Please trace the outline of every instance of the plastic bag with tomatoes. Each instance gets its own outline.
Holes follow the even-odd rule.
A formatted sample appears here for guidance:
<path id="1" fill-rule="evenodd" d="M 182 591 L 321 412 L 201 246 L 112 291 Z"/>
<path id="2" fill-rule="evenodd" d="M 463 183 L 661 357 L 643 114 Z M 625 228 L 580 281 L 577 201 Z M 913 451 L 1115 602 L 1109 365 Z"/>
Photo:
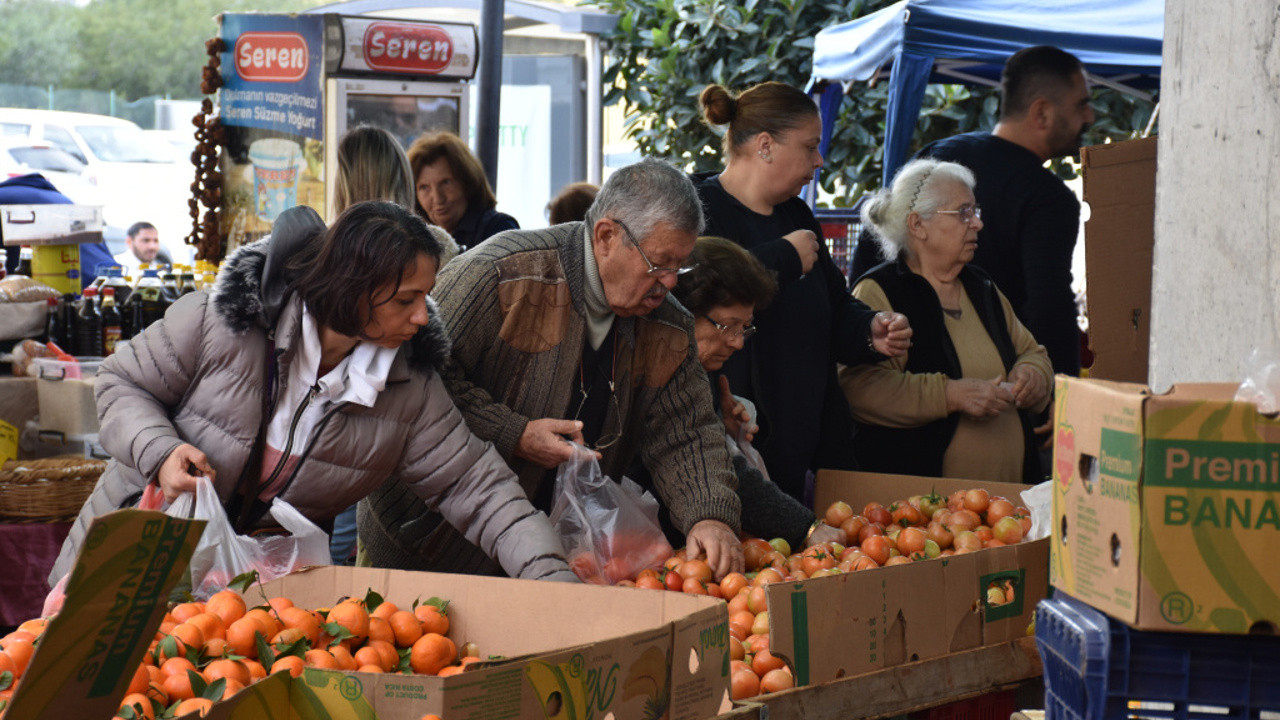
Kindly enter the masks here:
<path id="1" fill-rule="evenodd" d="M 201 475 L 196 493 L 182 493 L 166 511 L 170 516 L 206 520 L 206 526 L 190 562 L 193 597 L 202 601 L 226 586 L 234 577 L 254 569 L 264 583 L 306 566 L 331 564 L 328 535 L 289 504 L 278 498 L 274 499 L 270 508 L 271 517 L 285 533 L 254 536 L 243 536 L 236 533 L 210 480 Z"/>
<path id="2" fill-rule="evenodd" d="M 620 482 L 614 482 L 603 474 L 593 452 L 576 444 L 573 456 L 559 467 L 555 487 L 555 499 L 550 519 L 562 538 L 573 570 L 585 582 L 595 584 L 611 584 L 634 577 L 643 569 L 659 565 L 673 553 L 658 522 L 658 501 L 629 478 L 623 477 Z"/>

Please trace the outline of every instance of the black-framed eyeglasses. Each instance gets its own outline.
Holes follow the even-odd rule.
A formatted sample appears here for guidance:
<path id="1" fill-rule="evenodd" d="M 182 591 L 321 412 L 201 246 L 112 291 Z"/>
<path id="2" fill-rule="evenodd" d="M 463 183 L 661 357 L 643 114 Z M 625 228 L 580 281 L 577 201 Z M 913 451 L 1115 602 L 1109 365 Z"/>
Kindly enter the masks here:
<path id="1" fill-rule="evenodd" d="M 594 445 L 587 445 L 589 449 L 600 451 L 605 449 L 618 442 L 622 434 L 622 419 L 615 389 L 616 367 L 618 353 L 616 337 L 614 341 L 613 358 L 608 382 L 613 414 L 615 418 L 616 428 L 614 432 L 605 434 L 598 437 Z M 573 420 L 578 421 L 588 397 L 588 389 L 585 382 L 585 371 L 580 363 L 579 368 L 580 389 L 581 399 Z"/>
<path id="2" fill-rule="evenodd" d="M 615 444 L 620 440 L 622 433 L 622 422 L 620 409 L 614 388 L 614 383 L 610 380 L 610 399 L 616 427 L 615 431 L 600 436 L 593 445 L 586 445 L 589 449 L 601 451 Z M 573 420 L 577 421 L 585 404 L 588 392 L 584 381 L 580 380 L 580 387 L 581 399 Z"/>
<path id="3" fill-rule="evenodd" d="M 971 224 L 974 219 L 981 219 L 981 208 L 976 204 L 972 206 L 967 206 L 954 210 L 935 210 L 935 214 L 951 214 L 956 215 L 960 221 L 967 225 Z"/>
<path id="4" fill-rule="evenodd" d="M 739 327 L 722 324 L 704 313 L 703 317 L 712 324 L 714 328 L 722 334 L 731 337 L 741 337 L 744 341 L 750 338 L 757 332 L 757 327 L 749 323 L 747 323 Z"/>
<path id="5" fill-rule="evenodd" d="M 656 277 L 660 277 L 670 275 L 682 275 L 688 273 L 696 267 L 696 262 L 676 268 L 662 267 L 654 265 L 647 256 L 627 226 L 620 220 L 611 218 L 611 220 L 619 226 L 623 230 L 626 237 L 637 250 L 648 267 L 647 275 Z"/>

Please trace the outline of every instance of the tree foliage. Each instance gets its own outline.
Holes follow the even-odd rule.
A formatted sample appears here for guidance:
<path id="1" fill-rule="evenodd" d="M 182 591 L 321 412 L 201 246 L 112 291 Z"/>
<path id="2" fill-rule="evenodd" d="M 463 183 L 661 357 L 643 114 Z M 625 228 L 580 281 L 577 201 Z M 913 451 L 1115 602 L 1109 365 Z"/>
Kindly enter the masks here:
<path id="1" fill-rule="evenodd" d="M 322 0 L 95 0 L 81 6 L 62 0 L 0 0 L 0 67 L 4 68 L 4 82 L 19 85 L 54 85 L 94 90 L 114 90 L 126 99 L 154 95 L 198 98 L 201 68 L 207 60 L 204 42 L 218 33 L 217 13 L 250 11 L 281 12 L 298 11 L 321 4 Z"/>
<path id="2" fill-rule="evenodd" d="M 69 3 L 46 0 L 0 0 L 0 66 L 3 70 L 4 82 L 45 86 L 59 83 L 79 66 L 79 55 L 74 40 L 78 33 L 78 19 L 77 8 Z"/>
<path id="3" fill-rule="evenodd" d="M 605 75 L 607 104 L 622 102 L 627 111 L 627 133 L 644 153 L 683 162 L 691 172 L 721 168 L 720 135 L 702 121 L 698 97 L 704 86 L 716 82 L 736 90 L 773 79 L 804 89 L 811 75 L 813 38 L 822 28 L 870 13 L 891 4 L 893 0 L 596 0 L 595 5 L 619 15 L 619 22 L 607 41 L 612 62 Z M 835 205 L 847 205 L 880 184 L 888 83 L 854 84 L 846 93 L 820 178 L 823 189 L 835 196 Z M 963 132 L 992 129 L 997 119 L 998 94 L 994 88 L 931 84 L 927 89 L 912 145 L 912 151 L 934 140 Z M 1103 87 L 1095 90 L 1093 103 L 1099 119 L 1086 137 L 1086 144 L 1136 137 L 1146 126 L 1154 105 Z M 1070 174 L 1070 165 L 1063 163 L 1061 173 Z"/>

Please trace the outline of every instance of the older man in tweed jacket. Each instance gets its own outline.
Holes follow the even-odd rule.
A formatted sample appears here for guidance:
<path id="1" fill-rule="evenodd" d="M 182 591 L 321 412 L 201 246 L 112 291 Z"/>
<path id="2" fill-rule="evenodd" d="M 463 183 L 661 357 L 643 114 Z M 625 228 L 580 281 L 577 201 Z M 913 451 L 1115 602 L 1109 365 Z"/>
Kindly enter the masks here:
<path id="1" fill-rule="evenodd" d="M 567 436 L 598 450 L 603 472 L 616 480 L 637 455 L 651 472 L 657 493 L 694 554 L 705 551 L 718 577 L 743 567 L 738 535 L 740 507 L 735 478 L 705 375 L 697 358 L 692 316 L 669 295 L 703 225 L 701 206 L 690 180 L 665 162 L 646 160 L 615 172 L 603 186 L 584 223 L 567 223 L 543 230 L 503 232 L 455 259 L 441 271 L 435 292 L 454 343 L 445 380 L 474 434 L 494 443 L 538 508 L 550 509 L 556 467 L 571 455 Z M 391 480 L 360 506 L 360 537 L 372 563 L 379 566 L 459 572 L 494 572 L 498 569 L 395 480 Z"/>

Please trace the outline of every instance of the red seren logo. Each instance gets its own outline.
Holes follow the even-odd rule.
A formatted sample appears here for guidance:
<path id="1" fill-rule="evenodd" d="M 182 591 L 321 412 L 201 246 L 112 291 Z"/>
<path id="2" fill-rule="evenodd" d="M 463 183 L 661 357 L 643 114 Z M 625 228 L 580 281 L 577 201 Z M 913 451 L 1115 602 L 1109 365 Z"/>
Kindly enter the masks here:
<path id="1" fill-rule="evenodd" d="M 453 43 L 447 32 L 439 26 L 388 22 L 380 22 L 369 25 L 364 34 L 363 47 L 365 61 L 372 69 L 405 73 L 426 74 L 436 74 L 447 68 L 453 57 Z"/>
<path id="2" fill-rule="evenodd" d="M 305 40 L 299 33 L 283 32 L 246 32 L 237 38 L 234 50 L 236 72 L 246 81 L 271 82 L 297 82 L 306 75 L 309 65 L 309 51 Z"/>

